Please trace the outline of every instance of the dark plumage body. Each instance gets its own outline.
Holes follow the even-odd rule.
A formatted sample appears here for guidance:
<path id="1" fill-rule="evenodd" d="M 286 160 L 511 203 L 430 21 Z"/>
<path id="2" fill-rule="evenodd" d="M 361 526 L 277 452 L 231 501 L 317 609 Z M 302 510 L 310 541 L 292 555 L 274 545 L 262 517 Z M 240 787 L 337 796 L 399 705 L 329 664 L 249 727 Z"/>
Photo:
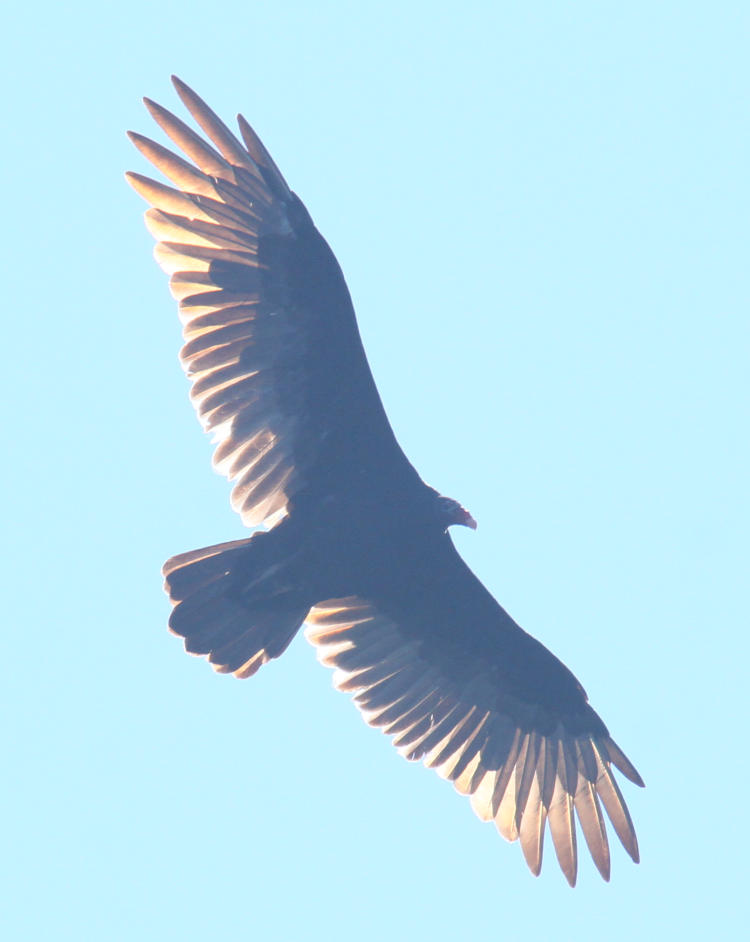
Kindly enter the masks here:
<path id="1" fill-rule="evenodd" d="M 573 885 L 577 869 L 575 813 L 600 873 L 609 878 L 609 851 L 600 801 L 632 858 L 639 859 L 634 828 L 611 771 L 612 764 L 638 785 L 641 778 L 613 741 L 573 674 L 549 651 L 515 624 L 458 556 L 447 530 L 451 524 L 476 525 L 466 510 L 424 483 L 402 452 L 389 425 L 364 354 L 349 293 L 335 257 L 249 126 L 240 118 L 244 147 L 191 90 L 175 79 L 178 92 L 217 150 L 159 106 L 147 103 L 154 117 L 199 169 L 141 135 L 131 135 L 138 148 L 178 186 L 176 190 L 132 173 L 129 181 L 157 208 L 146 213 L 149 226 L 160 241 L 156 257 L 170 273 L 186 331 L 182 360 L 193 382 L 192 397 L 204 426 L 216 435 L 215 466 L 234 480 L 233 504 L 248 525 L 266 524 L 267 532 L 174 557 L 164 569 L 173 611 L 169 625 L 193 653 L 207 655 L 218 670 L 246 678 L 285 649 L 305 619 L 323 662 L 336 668 L 336 685 L 352 693 L 369 722 L 384 729 L 407 758 L 421 758 L 472 798 L 475 810 L 510 840 L 519 839 L 530 868 L 538 874 L 547 822 L 563 872 Z"/>

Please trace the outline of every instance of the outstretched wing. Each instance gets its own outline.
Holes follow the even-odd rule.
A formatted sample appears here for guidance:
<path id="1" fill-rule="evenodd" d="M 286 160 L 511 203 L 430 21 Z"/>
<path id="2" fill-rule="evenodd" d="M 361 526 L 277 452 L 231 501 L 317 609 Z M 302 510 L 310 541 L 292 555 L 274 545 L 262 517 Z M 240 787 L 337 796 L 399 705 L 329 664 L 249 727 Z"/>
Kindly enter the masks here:
<path id="1" fill-rule="evenodd" d="M 334 683 L 339 689 L 352 693 L 367 722 L 394 736 L 394 744 L 407 759 L 421 759 L 469 797 L 479 818 L 493 821 L 506 840 L 519 840 L 532 873 L 540 873 L 545 829 L 547 822 L 562 871 L 573 886 L 577 875 L 576 815 L 597 868 L 609 880 L 610 858 L 602 804 L 628 854 L 638 862 L 638 846 L 632 821 L 612 772 L 612 764 L 638 786 L 644 783 L 587 701 L 585 692 L 570 671 L 536 640 L 524 632 L 494 600 L 461 559 L 446 534 L 438 553 L 425 567 L 410 567 L 408 583 L 376 599 L 342 598 L 317 605 L 308 616 L 307 638 L 317 646 L 320 662 L 335 668 Z"/>
<path id="2" fill-rule="evenodd" d="M 216 443 L 214 466 L 233 481 L 232 504 L 247 525 L 272 524 L 286 513 L 288 502 L 303 491 L 310 491 L 319 499 L 355 468 L 375 467 L 392 460 L 403 473 L 416 477 L 394 438 L 365 358 L 348 290 L 334 255 L 245 119 L 238 117 L 243 145 L 192 90 L 176 78 L 172 79 L 181 98 L 214 147 L 158 104 L 145 100 L 151 115 L 191 162 L 138 134 L 129 134 L 135 145 L 177 188 L 171 187 L 131 172 L 128 181 L 154 207 L 146 212 L 146 224 L 158 241 L 154 255 L 171 277 L 171 291 L 178 300 L 185 341 L 180 359 L 192 383 L 191 397 L 204 428 L 213 432 Z"/>

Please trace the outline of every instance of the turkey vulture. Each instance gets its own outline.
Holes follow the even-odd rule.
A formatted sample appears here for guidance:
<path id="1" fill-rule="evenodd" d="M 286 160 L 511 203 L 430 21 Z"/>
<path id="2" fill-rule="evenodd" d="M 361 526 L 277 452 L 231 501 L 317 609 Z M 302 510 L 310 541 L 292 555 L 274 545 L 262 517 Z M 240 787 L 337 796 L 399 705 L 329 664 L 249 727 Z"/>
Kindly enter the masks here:
<path id="1" fill-rule="evenodd" d="M 158 104 L 145 99 L 152 117 L 190 160 L 137 133 L 129 134 L 136 147 L 176 186 L 172 187 L 131 172 L 128 181 L 153 206 L 145 214 L 159 264 L 169 273 L 185 334 L 180 358 L 192 384 L 191 397 L 202 424 L 216 442 L 214 466 L 233 482 L 232 504 L 248 527 L 265 526 L 250 537 L 177 555 L 164 564 L 165 585 L 174 608 L 168 625 L 192 654 L 207 655 L 216 670 L 245 678 L 285 650 L 304 621 L 322 663 L 335 669 L 335 686 L 352 694 L 368 723 L 383 729 L 406 759 L 421 759 L 470 798 L 475 812 L 511 841 L 518 839 L 531 871 L 539 874 L 546 823 L 563 873 L 572 887 L 577 875 L 576 815 L 598 871 L 609 880 L 610 854 L 602 807 L 632 860 L 640 859 L 634 827 L 611 767 L 639 786 L 643 782 L 590 705 L 579 681 L 550 651 L 520 628 L 486 590 L 457 553 L 447 530 L 453 524 L 477 526 L 464 507 L 425 484 L 402 452 L 387 419 L 362 346 L 348 289 L 335 257 L 249 124 L 239 115 L 240 141 L 191 89 L 175 77 L 176 92 L 211 143 Z"/>

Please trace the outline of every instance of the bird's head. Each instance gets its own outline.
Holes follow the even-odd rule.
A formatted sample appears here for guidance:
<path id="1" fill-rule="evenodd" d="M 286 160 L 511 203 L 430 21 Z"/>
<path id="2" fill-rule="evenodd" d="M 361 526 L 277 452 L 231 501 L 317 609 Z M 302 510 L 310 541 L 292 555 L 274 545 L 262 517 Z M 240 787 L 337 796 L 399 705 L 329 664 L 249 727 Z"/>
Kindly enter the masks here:
<path id="1" fill-rule="evenodd" d="M 467 510 L 457 501 L 447 497 L 442 496 L 438 496 L 437 501 L 438 512 L 441 525 L 446 530 L 452 525 L 459 525 L 466 526 L 474 530 L 477 528 L 477 522 Z"/>

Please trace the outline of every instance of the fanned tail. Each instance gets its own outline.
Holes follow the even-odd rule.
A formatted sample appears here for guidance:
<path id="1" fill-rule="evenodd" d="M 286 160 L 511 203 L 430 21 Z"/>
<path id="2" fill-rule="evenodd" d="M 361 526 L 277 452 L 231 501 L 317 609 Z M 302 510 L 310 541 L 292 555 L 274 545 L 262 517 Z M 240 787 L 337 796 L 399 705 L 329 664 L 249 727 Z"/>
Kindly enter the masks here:
<path id="1" fill-rule="evenodd" d="M 219 544 L 172 557 L 164 564 L 165 588 L 174 607 L 169 622 L 170 631 L 184 638 L 186 651 L 198 655 L 206 655 L 216 670 L 242 678 L 251 676 L 266 662 L 282 654 L 304 621 L 310 606 L 292 575 L 290 561 L 279 556 L 277 543 L 266 533 L 260 532 L 247 539 Z"/>

